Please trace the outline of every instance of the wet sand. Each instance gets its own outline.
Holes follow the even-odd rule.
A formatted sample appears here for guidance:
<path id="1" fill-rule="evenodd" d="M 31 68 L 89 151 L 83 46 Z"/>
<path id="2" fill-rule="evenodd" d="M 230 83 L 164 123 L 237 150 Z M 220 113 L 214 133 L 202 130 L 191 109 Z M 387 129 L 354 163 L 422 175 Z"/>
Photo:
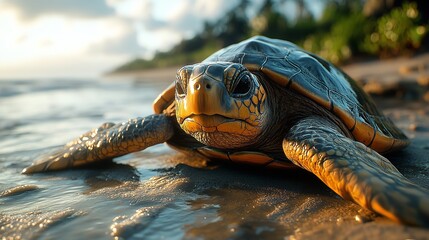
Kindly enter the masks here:
<path id="1" fill-rule="evenodd" d="M 7 238 L 57 238 L 70 239 L 74 237 L 100 239 L 115 237 L 126 239 L 365 239 L 429 239 L 429 230 L 401 225 L 364 209 L 353 203 L 343 200 L 312 175 L 302 170 L 270 171 L 239 166 L 221 165 L 206 162 L 202 159 L 182 155 L 162 145 L 117 159 L 111 165 L 27 176 L 19 175 L 20 169 L 30 163 L 35 156 L 55 146 L 51 139 L 45 148 L 18 152 L 0 154 L 0 164 L 8 178 L 0 187 L 0 236 Z M 377 105 L 412 139 L 412 144 L 404 150 L 387 156 L 404 175 L 419 185 L 429 188 L 429 105 L 424 99 L 426 87 L 417 88 L 422 94 L 412 98 L 405 96 L 416 96 L 401 86 L 386 80 L 379 82 L 393 86 L 388 92 L 373 92 Z M 348 72 L 365 86 L 375 79 L 392 75 L 396 76 L 397 82 L 406 81 L 419 85 L 417 76 L 424 75 L 425 68 L 410 66 L 409 74 L 400 68 L 411 61 L 405 58 L 399 66 L 389 70 L 393 63 L 379 62 L 364 63 L 344 68 Z M 175 77 L 174 69 L 113 76 L 117 81 L 121 78 L 138 80 L 133 85 L 143 84 L 157 75 L 164 82 L 149 91 L 160 90 Z M 138 112 L 137 106 L 126 106 L 117 118 L 131 117 Z M 74 119 L 74 128 L 85 128 L 94 122 L 86 123 L 81 119 Z M 61 135 L 75 136 L 79 131 L 66 124 L 68 130 Z M 92 112 L 96 121 L 104 120 L 109 114 L 99 116 Z M 369 75 L 362 75 L 370 66 L 375 70 Z M 67 114 L 61 121 L 71 121 Z M 141 114 L 147 114 L 151 109 L 143 110 Z M 55 136 L 59 141 L 65 137 Z M 107 107 L 98 111 L 108 111 Z"/>

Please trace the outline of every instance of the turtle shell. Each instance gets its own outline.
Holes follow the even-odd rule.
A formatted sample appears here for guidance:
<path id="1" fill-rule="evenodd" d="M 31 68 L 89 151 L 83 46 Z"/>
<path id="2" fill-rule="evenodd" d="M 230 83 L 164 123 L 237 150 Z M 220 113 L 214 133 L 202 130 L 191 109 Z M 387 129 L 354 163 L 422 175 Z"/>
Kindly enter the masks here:
<path id="1" fill-rule="evenodd" d="M 356 140 L 381 153 L 405 147 L 409 142 L 406 137 L 393 123 L 390 119 L 386 117 L 378 110 L 370 97 L 346 74 L 328 62 L 310 53 L 303 50 L 291 42 L 258 36 L 222 49 L 208 57 L 204 62 L 233 62 L 242 64 L 251 72 L 261 72 L 267 76 L 267 80 L 274 81 L 279 87 L 291 89 L 314 101 L 334 114 L 345 124 Z M 154 102 L 155 112 L 160 112 L 160 106 L 165 105 L 156 102 L 171 102 L 174 97 L 174 90 L 172 85 Z"/>

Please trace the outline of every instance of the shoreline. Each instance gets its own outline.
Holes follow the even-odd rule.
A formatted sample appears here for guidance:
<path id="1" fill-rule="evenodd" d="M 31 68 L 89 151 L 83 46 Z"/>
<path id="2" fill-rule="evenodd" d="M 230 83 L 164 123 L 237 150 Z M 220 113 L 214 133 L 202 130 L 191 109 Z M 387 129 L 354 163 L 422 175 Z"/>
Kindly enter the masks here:
<path id="1" fill-rule="evenodd" d="M 181 68 L 181 65 L 176 67 L 157 68 L 153 69 L 141 70 L 132 71 L 116 72 L 108 73 L 103 76 L 104 77 L 110 80 L 110 79 L 114 80 L 118 79 L 129 78 L 133 79 L 134 81 L 149 82 L 165 81 L 169 81 L 173 82 L 175 79 L 177 70 Z"/>

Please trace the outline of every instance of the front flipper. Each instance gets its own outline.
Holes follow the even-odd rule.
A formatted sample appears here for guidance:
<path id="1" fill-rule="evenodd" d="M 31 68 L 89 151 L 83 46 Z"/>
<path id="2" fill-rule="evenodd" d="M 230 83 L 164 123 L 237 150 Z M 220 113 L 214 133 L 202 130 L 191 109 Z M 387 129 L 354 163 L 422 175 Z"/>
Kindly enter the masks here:
<path id="1" fill-rule="evenodd" d="M 413 225 L 429 227 L 429 191 L 409 181 L 385 158 L 361 143 L 351 140 L 343 135 L 336 125 L 322 118 L 313 117 L 302 120 L 292 127 L 283 142 L 283 149 L 288 159 L 297 165 L 313 173 L 318 177 L 328 186 L 343 198 L 357 203 L 363 207 L 383 215 L 397 221 Z"/>
<path id="2" fill-rule="evenodd" d="M 24 169 L 22 173 L 26 174 L 30 173 L 70 168 L 105 160 L 109 160 L 132 152 L 140 151 L 146 148 L 169 140 L 173 135 L 173 124 L 170 117 L 163 114 L 157 114 L 142 118 L 132 119 L 126 122 L 117 124 L 107 123 L 82 135 L 78 138 L 70 142 L 60 149 L 51 154 L 42 156 L 38 159 L 34 161 L 32 165 Z"/>

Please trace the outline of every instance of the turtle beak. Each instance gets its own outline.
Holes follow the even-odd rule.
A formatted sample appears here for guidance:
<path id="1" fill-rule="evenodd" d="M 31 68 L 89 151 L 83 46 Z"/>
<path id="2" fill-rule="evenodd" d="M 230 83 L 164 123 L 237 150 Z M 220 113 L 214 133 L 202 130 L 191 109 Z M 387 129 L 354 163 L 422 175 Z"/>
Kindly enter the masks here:
<path id="1" fill-rule="evenodd" d="M 205 75 L 200 76 L 200 77 L 190 80 L 187 91 L 188 93 L 185 100 L 185 104 L 184 108 L 189 115 L 212 115 L 216 114 L 223 113 L 230 107 L 225 103 L 227 100 L 225 96 L 227 93 L 223 83 L 217 80 L 211 78 Z"/>

